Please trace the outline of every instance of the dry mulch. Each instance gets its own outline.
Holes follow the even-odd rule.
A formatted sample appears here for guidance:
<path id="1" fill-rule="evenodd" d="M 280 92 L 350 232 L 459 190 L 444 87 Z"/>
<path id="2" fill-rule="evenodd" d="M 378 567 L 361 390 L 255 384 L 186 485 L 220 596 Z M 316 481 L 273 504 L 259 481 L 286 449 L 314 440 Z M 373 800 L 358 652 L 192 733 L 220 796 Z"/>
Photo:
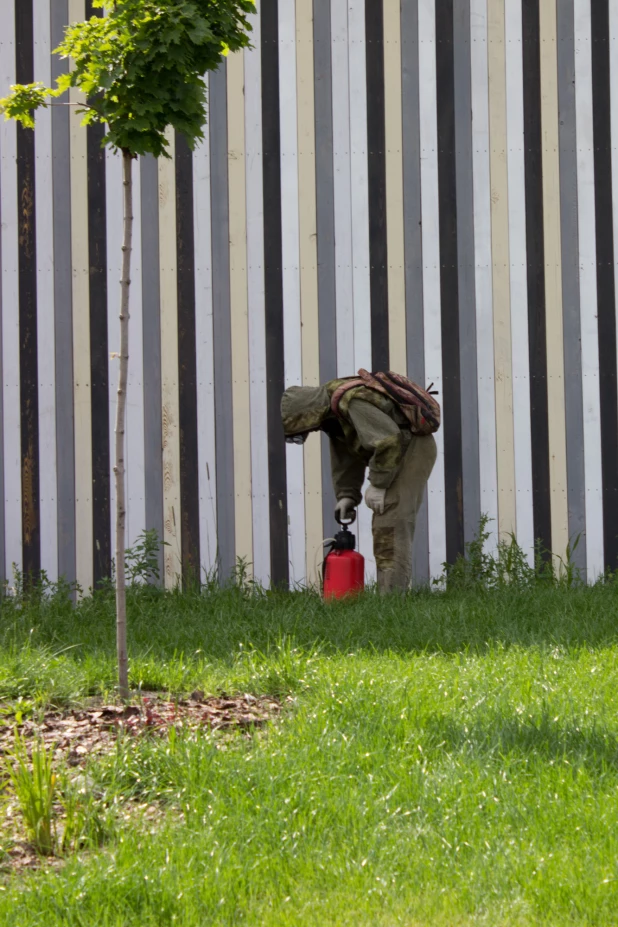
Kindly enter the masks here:
<path id="1" fill-rule="evenodd" d="M 28 744 L 41 741 L 54 752 L 55 758 L 64 757 L 70 765 L 79 766 L 88 756 L 110 752 L 119 733 L 137 736 L 147 733 L 164 733 L 170 726 L 181 729 L 218 731 L 249 730 L 261 727 L 280 713 L 282 703 L 271 697 L 257 697 L 247 694 L 234 697 L 206 697 L 200 692 L 194 692 L 189 698 L 172 701 L 157 695 L 142 698 L 139 705 L 118 706 L 109 705 L 44 712 L 43 716 L 27 718 L 18 725 L 20 734 Z M 0 755 L 11 752 L 13 745 L 14 716 L 7 714 L 0 728 Z"/>

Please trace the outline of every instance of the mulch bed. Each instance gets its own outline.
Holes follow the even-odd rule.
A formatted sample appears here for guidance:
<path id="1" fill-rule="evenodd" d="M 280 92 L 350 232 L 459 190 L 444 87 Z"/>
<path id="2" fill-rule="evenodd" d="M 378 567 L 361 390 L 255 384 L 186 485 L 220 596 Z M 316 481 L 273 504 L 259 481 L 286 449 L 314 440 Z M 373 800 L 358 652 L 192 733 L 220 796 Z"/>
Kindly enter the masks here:
<path id="1" fill-rule="evenodd" d="M 169 729 L 231 733 L 235 731 L 251 732 L 262 727 L 280 714 L 283 704 L 271 697 L 257 697 L 247 694 L 234 697 L 206 697 L 196 690 L 189 698 L 172 701 L 155 694 L 141 697 L 139 705 L 120 706 L 103 704 L 64 710 L 50 710 L 17 722 L 17 718 L 10 708 L 0 717 L 0 758 L 12 755 L 14 744 L 14 732 L 16 727 L 29 750 L 41 741 L 57 761 L 63 761 L 74 767 L 80 767 L 92 756 L 103 756 L 111 752 L 119 735 L 135 737 L 165 735 Z M 21 871 L 62 864 L 60 860 L 51 856 L 43 860 L 29 844 L 22 839 L 22 831 L 15 803 L 11 801 L 5 808 L 4 822 L 0 814 L 0 829 L 5 831 L 0 847 L 0 872 Z M 137 810 L 143 819 L 159 816 L 161 810 L 154 806 L 140 805 Z"/>
<path id="2" fill-rule="evenodd" d="M 137 736 L 149 733 L 164 733 L 170 728 L 217 731 L 250 730 L 261 727 L 278 715 L 282 707 L 280 702 L 271 697 L 257 697 L 247 694 L 234 697 L 206 697 L 200 692 L 194 692 L 189 698 L 171 701 L 156 695 L 142 698 L 139 705 L 120 706 L 106 705 L 66 710 L 48 711 L 38 718 L 30 717 L 18 724 L 19 732 L 28 745 L 41 741 L 54 752 L 56 758 L 64 757 L 70 765 L 79 766 L 88 756 L 110 752 L 119 733 Z M 0 755 L 13 752 L 14 721 L 9 714 L 4 716 L 4 724 L 0 725 Z"/>

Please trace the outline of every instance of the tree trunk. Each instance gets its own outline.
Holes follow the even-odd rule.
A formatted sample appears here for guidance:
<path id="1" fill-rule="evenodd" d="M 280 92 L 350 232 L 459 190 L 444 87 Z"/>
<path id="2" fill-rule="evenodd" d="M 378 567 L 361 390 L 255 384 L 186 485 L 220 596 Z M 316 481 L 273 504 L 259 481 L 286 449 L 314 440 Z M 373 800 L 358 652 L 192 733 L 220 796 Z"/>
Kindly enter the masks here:
<path id="1" fill-rule="evenodd" d="M 122 250 L 123 257 L 122 264 L 120 322 L 120 358 L 115 431 L 115 463 L 114 468 L 116 492 L 116 542 L 115 549 L 117 649 L 119 690 L 120 697 L 126 701 L 129 697 L 126 615 L 125 554 L 125 523 L 126 513 L 125 490 L 125 436 L 126 402 L 129 352 L 129 300 L 133 221 L 132 196 L 132 158 L 129 152 L 123 151 L 124 216 L 124 236 Z"/>

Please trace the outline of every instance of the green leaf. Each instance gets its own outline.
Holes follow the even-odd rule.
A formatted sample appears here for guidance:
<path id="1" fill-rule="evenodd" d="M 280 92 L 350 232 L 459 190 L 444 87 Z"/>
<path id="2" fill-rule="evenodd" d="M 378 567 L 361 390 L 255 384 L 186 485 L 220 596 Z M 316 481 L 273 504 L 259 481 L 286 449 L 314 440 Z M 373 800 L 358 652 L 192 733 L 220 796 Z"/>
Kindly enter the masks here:
<path id="1" fill-rule="evenodd" d="M 39 107 L 48 107 L 47 98 L 56 94 L 41 83 L 33 83 L 26 85 L 10 85 L 10 93 L 8 97 L 0 99 L 0 113 L 4 113 L 6 119 L 14 119 L 27 128 L 35 129 L 34 113 Z"/>

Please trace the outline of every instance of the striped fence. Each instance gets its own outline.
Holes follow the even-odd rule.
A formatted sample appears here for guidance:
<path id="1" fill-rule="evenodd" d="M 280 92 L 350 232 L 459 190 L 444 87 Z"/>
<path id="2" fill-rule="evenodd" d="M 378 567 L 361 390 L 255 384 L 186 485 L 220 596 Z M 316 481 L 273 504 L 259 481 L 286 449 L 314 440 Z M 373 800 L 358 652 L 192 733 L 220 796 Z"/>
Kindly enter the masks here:
<path id="1" fill-rule="evenodd" d="M 283 444 L 278 407 L 285 384 L 314 384 L 367 367 L 401 371 L 438 388 L 444 412 L 438 459 L 418 523 L 414 557 L 419 581 L 439 573 L 474 535 L 482 512 L 491 517 L 491 544 L 513 532 L 530 556 L 536 539 L 559 555 L 579 536 L 574 558 L 590 579 L 618 563 L 618 407 L 615 277 L 618 204 L 618 0 L 261 0 L 253 20 L 253 49 L 234 55 L 209 79 L 209 120 L 204 141 L 192 154 L 182 137 L 170 137 L 171 160 L 142 159 L 136 167 L 127 442 L 128 543 L 149 527 L 163 537 L 165 584 L 204 569 L 229 573 L 241 557 L 259 582 L 302 583 L 314 575 L 314 555 L 333 528 L 328 449 L 313 435 L 304 448 Z M 6 122 L 0 128 L 1 303 L 0 454 L 0 576 L 19 569 L 76 579 L 87 589 L 111 571 L 114 491 L 110 462 L 117 368 L 122 189 L 120 159 L 101 147 L 102 128 L 81 129 L 75 107 L 54 107 L 39 114 L 36 134 Z M 68 64 L 53 54 L 67 23 L 92 14 L 90 0 L 3 0 L 0 4 L 0 96 L 12 82 L 52 81 Z M 370 517 L 365 509 L 359 521 L 360 546 L 372 575 Z"/>

